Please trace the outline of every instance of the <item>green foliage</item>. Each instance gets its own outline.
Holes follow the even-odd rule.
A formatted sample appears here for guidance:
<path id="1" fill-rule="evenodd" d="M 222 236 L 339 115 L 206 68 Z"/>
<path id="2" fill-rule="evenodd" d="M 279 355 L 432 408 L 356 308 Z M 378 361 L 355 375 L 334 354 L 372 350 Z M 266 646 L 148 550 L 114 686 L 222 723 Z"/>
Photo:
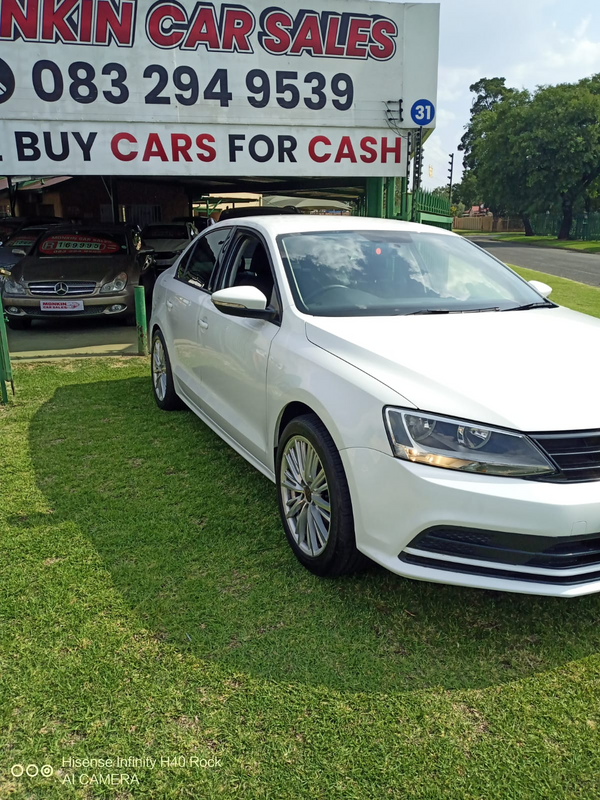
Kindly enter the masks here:
<path id="1" fill-rule="evenodd" d="M 449 199 L 449 186 L 438 186 L 431 190 L 431 194 L 437 197 L 447 200 Z"/>
<path id="2" fill-rule="evenodd" d="M 566 239 L 570 233 L 574 211 L 593 211 L 600 203 L 600 74 L 573 84 L 540 87 L 533 93 L 505 88 L 503 79 L 483 79 L 470 88 L 476 95 L 471 112 L 471 120 L 460 147 L 465 153 L 466 177 L 484 198 L 486 203 L 496 214 L 507 213 L 520 215 L 528 228 L 528 214 L 548 210 L 560 211 L 563 218 L 558 238 Z M 465 201 L 459 193 L 456 199 Z"/>
<path id="3" fill-rule="evenodd" d="M 475 94 L 470 113 L 470 122 L 465 128 L 465 132 L 457 149 L 464 153 L 463 161 L 466 171 L 475 168 L 475 157 L 473 151 L 474 144 L 477 139 L 477 134 L 474 128 L 474 124 L 481 113 L 492 111 L 497 104 L 516 91 L 505 86 L 505 78 L 496 77 L 491 79 L 483 78 L 469 87 L 471 92 Z"/>
<path id="4" fill-rule="evenodd" d="M 463 177 L 461 182 L 454 185 L 452 195 L 452 202 L 458 205 L 462 204 L 464 208 L 470 208 L 475 205 L 479 205 L 483 204 L 483 196 L 480 191 L 475 174 L 472 170 L 465 170 Z"/>

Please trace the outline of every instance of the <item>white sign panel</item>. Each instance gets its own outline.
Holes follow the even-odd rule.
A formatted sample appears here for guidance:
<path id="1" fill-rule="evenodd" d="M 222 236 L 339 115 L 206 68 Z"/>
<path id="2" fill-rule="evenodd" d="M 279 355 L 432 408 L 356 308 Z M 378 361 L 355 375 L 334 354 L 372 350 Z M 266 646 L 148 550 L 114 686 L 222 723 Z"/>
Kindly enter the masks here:
<path id="1" fill-rule="evenodd" d="M 390 3 L 377 0 L 332 0 L 312 11 L 303 0 L 286 0 L 285 8 L 272 6 L 265 0 L 243 0 L 243 4 L 152 0 L 0 0 L 0 172 L 7 174 L 30 172 L 37 174 L 286 175 L 403 175 L 407 169 L 403 129 L 435 126 L 439 23 L 439 5 Z"/>

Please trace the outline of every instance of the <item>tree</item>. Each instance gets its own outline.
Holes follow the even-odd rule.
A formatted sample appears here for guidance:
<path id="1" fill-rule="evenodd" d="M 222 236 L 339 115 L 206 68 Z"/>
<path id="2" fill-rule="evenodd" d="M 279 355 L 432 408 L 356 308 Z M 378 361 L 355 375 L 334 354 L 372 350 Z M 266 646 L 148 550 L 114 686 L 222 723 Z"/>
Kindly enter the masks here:
<path id="1" fill-rule="evenodd" d="M 562 212 L 562 219 L 558 239 L 568 239 L 572 225 L 575 204 L 591 192 L 595 193 L 600 173 L 600 74 L 573 84 L 564 84 L 539 88 L 530 104 L 528 118 L 528 131 L 521 133 L 520 142 L 524 155 L 535 168 L 530 170 L 528 182 L 531 189 L 538 199 L 549 204 L 559 198 Z"/>
<path id="2" fill-rule="evenodd" d="M 469 87 L 470 92 L 475 94 L 471 107 L 469 124 L 465 126 L 465 132 L 457 149 L 464 153 L 463 162 L 465 170 L 475 169 L 476 161 L 473 157 L 473 145 L 478 135 L 473 128 L 480 113 L 492 111 L 497 104 L 516 91 L 505 85 L 505 78 L 495 77 L 493 78 L 483 78 Z"/>
<path id="3" fill-rule="evenodd" d="M 483 78 L 469 87 L 471 92 L 475 94 L 471 107 L 469 124 L 465 126 L 465 132 L 458 147 L 459 151 L 463 152 L 463 164 L 464 172 L 460 187 L 453 195 L 454 202 L 462 202 L 468 206 L 482 204 L 483 200 L 482 188 L 478 184 L 478 157 L 476 145 L 481 135 L 478 125 L 480 117 L 492 113 L 495 107 L 516 91 L 505 85 L 505 78 L 499 76 L 493 78 Z M 496 220 L 503 211 L 486 197 L 485 204 L 489 206 L 493 213 Z"/>
<path id="4" fill-rule="evenodd" d="M 483 205 L 483 198 L 480 192 L 474 172 L 471 170 L 465 170 L 461 181 L 453 185 L 452 202 L 458 205 L 463 204 L 465 207 L 470 208 L 475 205 Z"/>
<path id="5" fill-rule="evenodd" d="M 434 196 L 449 200 L 449 186 L 447 185 L 445 186 L 439 186 L 432 189 L 431 192 Z"/>
<path id="6" fill-rule="evenodd" d="M 530 123 L 529 116 L 530 94 L 526 91 L 519 92 L 513 91 L 489 110 L 481 112 L 473 122 L 472 129 L 474 136 L 472 146 L 472 159 L 476 166 L 475 170 L 478 187 L 496 217 L 505 214 L 516 214 L 521 218 L 527 235 L 533 235 L 529 214 L 536 204 L 536 198 L 530 186 L 530 174 L 535 165 L 522 150 L 521 137 L 528 132 Z"/>

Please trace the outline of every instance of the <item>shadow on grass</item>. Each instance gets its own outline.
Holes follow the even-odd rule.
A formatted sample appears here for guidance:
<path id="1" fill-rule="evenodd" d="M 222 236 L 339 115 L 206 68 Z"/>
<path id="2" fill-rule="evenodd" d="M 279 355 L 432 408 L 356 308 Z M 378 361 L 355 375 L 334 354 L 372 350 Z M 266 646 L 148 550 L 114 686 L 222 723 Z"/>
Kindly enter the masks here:
<path id="1" fill-rule="evenodd" d="M 115 586 L 146 629 L 182 651 L 219 662 L 232 670 L 274 680 L 353 691 L 381 692 L 414 690 L 436 686 L 480 688 L 521 678 L 594 653 L 600 648 L 600 598 L 594 596 L 570 601 L 478 591 L 405 580 L 374 567 L 359 577 L 329 581 L 316 579 L 298 565 L 286 543 L 279 522 L 274 487 L 190 413 L 165 414 L 155 407 L 147 378 L 61 387 L 34 417 L 30 430 L 30 446 L 37 482 L 54 511 L 54 522 L 74 522 L 101 556 Z"/>

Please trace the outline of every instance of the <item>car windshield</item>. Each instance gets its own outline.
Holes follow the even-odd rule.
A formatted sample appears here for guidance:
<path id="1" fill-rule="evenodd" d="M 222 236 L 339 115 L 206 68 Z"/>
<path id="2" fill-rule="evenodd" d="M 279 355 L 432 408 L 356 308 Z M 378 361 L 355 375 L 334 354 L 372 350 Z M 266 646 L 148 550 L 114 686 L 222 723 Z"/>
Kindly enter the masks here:
<path id="1" fill-rule="evenodd" d="M 142 238 L 146 240 L 159 239 L 176 239 L 185 240 L 189 238 L 187 226 L 183 225 L 153 225 L 145 228 L 142 232 Z"/>
<path id="2" fill-rule="evenodd" d="M 43 232 L 43 230 L 37 229 L 23 229 L 21 232 L 14 235 L 3 245 L 8 249 L 21 249 L 27 252 L 31 249 L 37 240 Z"/>
<path id="3" fill-rule="evenodd" d="M 126 233 L 100 231 L 91 229 L 72 232 L 59 232 L 50 234 L 41 240 L 37 249 L 38 257 L 66 257 L 79 256 L 92 257 L 122 255 L 127 254 L 128 249 Z"/>
<path id="4" fill-rule="evenodd" d="M 318 316 L 356 316 L 428 313 L 457 313 L 471 311 L 505 310 L 544 302 L 537 292 L 508 268 L 479 248 L 462 238 L 439 233 L 380 230 L 326 231 L 284 234 L 278 237 L 279 248 L 297 306 L 302 312 Z"/>

